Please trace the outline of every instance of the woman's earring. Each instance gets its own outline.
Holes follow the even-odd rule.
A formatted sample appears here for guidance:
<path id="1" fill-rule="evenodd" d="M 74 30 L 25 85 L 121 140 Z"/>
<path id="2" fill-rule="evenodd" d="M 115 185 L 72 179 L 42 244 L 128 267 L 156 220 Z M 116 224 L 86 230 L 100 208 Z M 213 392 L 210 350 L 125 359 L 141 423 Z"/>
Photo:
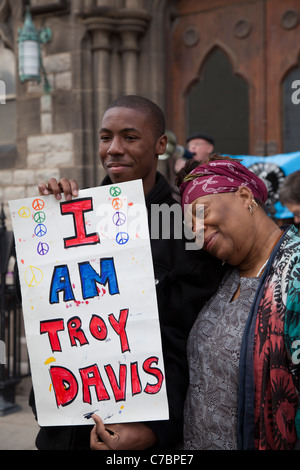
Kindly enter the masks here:
<path id="1" fill-rule="evenodd" d="M 253 213 L 253 209 L 251 205 L 249 203 L 248 208 L 249 209 L 251 216 Z"/>

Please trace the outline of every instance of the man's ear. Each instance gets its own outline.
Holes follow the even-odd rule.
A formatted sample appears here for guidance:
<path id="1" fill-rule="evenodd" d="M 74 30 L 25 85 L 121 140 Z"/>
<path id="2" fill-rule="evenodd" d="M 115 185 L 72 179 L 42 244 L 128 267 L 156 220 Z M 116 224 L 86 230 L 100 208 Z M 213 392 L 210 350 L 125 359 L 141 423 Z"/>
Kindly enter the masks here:
<path id="1" fill-rule="evenodd" d="M 155 152 L 157 155 L 161 155 L 165 153 L 167 144 L 167 138 L 166 134 L 164 134 L 157 140 L 155 148 Z"/>

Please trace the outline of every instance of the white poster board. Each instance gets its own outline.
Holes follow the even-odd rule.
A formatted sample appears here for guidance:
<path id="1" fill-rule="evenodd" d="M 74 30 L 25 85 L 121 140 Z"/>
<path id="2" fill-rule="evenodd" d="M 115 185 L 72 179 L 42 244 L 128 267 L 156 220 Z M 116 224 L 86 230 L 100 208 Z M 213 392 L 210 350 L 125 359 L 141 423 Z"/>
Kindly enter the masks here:
<path id="1" fill-rule="evenodd" d="M 43 426 L 92 424 L 90 418 L 92 413 L 98 414 L 105 423 L 135 422 L 168 419 L 168 410 L 153 266 L 149 236 L 147 213 L 141 180 L 83 190 L 72 201 L 57 201 L 54 196 L 28 198 L 9 202 L 15 239 L 22 298 L 24 322 L 39 424 Z"/>

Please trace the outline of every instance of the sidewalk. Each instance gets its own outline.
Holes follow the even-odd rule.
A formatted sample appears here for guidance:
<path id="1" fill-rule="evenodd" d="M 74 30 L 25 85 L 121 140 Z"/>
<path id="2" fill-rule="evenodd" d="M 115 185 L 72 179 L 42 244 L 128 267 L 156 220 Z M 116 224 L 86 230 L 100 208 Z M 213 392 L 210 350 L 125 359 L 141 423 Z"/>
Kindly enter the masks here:
<path id="1" fill-rule="evenodd" d="M 0 450 L 36 450 L 35 443 L 36 436 L 38 432 L 39 427 L 28 404 L 28 400 L 31 383 L 31 378 L 29 377 L 22 380 L 18 385 L 16 391 L 16 404 L 20 406 L 20 410 L 5 416 L 0 416 Z"/>

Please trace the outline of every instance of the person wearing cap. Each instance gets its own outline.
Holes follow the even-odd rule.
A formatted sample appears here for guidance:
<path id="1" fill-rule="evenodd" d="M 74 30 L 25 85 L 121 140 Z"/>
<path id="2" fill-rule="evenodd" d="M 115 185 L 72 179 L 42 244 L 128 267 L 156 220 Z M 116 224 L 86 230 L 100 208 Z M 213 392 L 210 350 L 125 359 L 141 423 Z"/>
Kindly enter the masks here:
<path id="1" fill-rule="evenodd" d="M 198 133 L 191 136 L 187 139 L 187 150 L 193 154 L 193 159 L 199 161 L 206 162 L 213 151 L 215 143 L 213 138 L 208 135 L 202 133 Z"/>
<path id="2" fill-rule="evenodd" d="M 263 209 L 268 194 L 264 182 L 237 160 L 214 154 L 205 165 L 190 161 L 177 177 L 183 212 L 191 207 L 193 212 L 193 230 L 203 231 L 204 250 L 227 264 L 227 271 L 217 291 L 201 310 L 189 335 L 187 349 L 189 368 L 189 386 L 184 407 L 184 449 L 206 450 L 290 450 L 299 448 L 300 430 L 299 386 L 300 362 L 300 235 L 293 225 L 281 230 Z M 196 205 L 202 205 L 204 213 L 202 221 L 196 221 Z"/>
<path id="3" fill-rule="evenodd" d="M 174 165 L 174 171 L 176 175 L 183 168 L 187 161 L 191 159 L 195 160 L 199 162 L 201 161 L 204 163 L 210 156 L 214 149 L 214 139 L 206 134 L 199 133 L 189 137 L 187 140 L 187 148 L 182 147 L 183 151 L 182 155 L 176 158 Z"/>

